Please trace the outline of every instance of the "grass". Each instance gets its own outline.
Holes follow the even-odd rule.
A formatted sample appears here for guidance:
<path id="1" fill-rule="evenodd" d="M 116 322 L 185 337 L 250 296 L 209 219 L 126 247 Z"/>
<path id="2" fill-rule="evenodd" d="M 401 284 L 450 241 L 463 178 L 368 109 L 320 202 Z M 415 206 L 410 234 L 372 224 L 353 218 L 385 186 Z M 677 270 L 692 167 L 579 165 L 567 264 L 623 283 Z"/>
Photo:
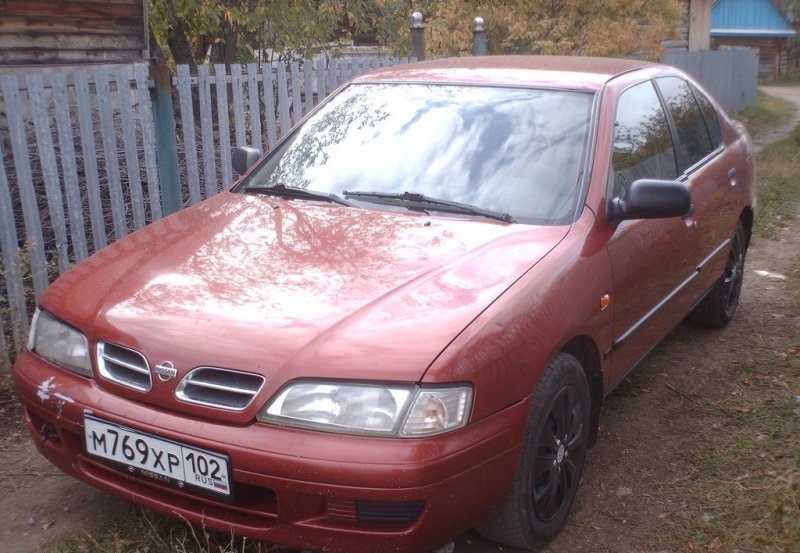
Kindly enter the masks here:
<path id="1" fill-rule="evenodd" d="M 131 507 L 132 513 L 114 518 L 104 525 L 104 530 L 87 531 L 54 541 L 39 550 L 42 553 L 277 553 L 281 550 L 277 547 L 245 539 L 208 531 L 201 527 L 193 526 L 183 521 L 171 519 L 144 509 Z"/>
<path id="2" fill-rule="evenodd" d="M 736 115 L 736 119 L 744 123 L 747 127 L 751 135 L 757 135 L 784 121 L 786 117 L 793 113 L 795 109 L 794 104 L 784 99 L 769 95 L 758 89 L 756 104 L 747 108 Z"/>
<path id="3" fill-rule="evenodd" d="M 757 176 L 759 185 L 756 228 L 756 236 L 767 237 L 773 236 L 775 232 L 792 213 L 793 208 L 800 197 L 800 127 L 797 127 L 788 138 L 762 151 L 757 160 Z"/>

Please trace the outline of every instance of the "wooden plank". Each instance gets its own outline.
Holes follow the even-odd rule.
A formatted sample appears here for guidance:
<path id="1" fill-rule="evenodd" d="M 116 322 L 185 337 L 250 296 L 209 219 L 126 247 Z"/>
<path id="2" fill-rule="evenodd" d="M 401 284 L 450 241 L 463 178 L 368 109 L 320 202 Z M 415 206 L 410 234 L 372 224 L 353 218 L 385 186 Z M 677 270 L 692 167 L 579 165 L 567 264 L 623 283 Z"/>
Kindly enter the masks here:
<path id="1" fill-rule="evenodd" d="M 108 243 L 106 234 L 99 182 L 99 175 L 90 101 L 90 94 L 87 74 L 83 71 L 79 71 L 74 74 L 76 100 L 78 108 L 78 117 L 87 196 L 91 223 L 94 252 L 104 248 Z"/>
<path id="2" fill-rule="evenodd" d="M 0 80 L 0 87 L 2 91 L 16 175 L 16 182 L 22 207 L 26 238 L 25 244 L 30 258 L 31 275 L 36 299 L 42 294 L 48 285 L 48 278 L 40 215 L 36 199 L 28 148 L 25 126 L 22 115 L 23 112 L 20 99 L 18 81 L 15 75 L 1 75 Z"/>
<path id="3" fill-rule="evenodd" d="M 53 99 L 55 107 L 56 122 L 61 163 L 61 172 L 63 177 L 69 220 L 69 228 L 73 254 L 76 261 L 82 261 L 88 257 L 88 251 L 80 187 L 78 179 L 76 157 L 72 124 L 66 80 L 66 74 L 62 72 L 54 72 L 51 77 Z"/>
<path id="4" fill-rule="evenodd" d="M 285 63 L 279 62 L 277 66 L 277 72 L 276 76 L 278 93 L 278 111 L 280 128 L 279 131 L 280 136 L 285 136 L 291 127 L 291 123 L 289 105 L 287 77 Z"/>
<path id="5" fill-rule="evenodd" d="M 2 141 L 0 141 L 0 252 L 2 253 L 3 271 L 11 320 L 11 328 L 14 339 L 16 352 L 20 351 L 25 342 L 28 329 L 27 324 L 27 314 L 21 257 L 18 245 L 18 238 L 9 183 L 7 177 L 2 146 Z M 0 356 L 5 354 L 6 346 L 0 343 Z M 0 324 L 0 337 L 4 334 Z"/>
<path id="6" fill-rule="evenodd" d="M 59 14 L 64 18 L 99 19 L 104 19 L 124 17 L 143 17 L 143 4 L 138 2 L 132 3 L 119 4 L 112 2 L 65 2 L 58 0 L 3 0 L 3 16 L 9 16 L 38 17 Z"/>
<path id="7" fill-rule="evenodd" d="M 189 197 L 191 205 L 201 202 L 199 171 L 192 98 L 190 80 L 190 67 L 186 65 L 178 65 L 177 69 L 181 124 L 183 133 L 184 155 L 186 162 Z"/>
<path id="8" fill-rule="evenodd" d="M 41 74 L 31 74 L 27 76 L 28 94 L 31 104 L 31 112 L 34 124 L 34 129 L 45 188 L 49 214 L 55 240 L 58 270 L 61 275 L 68 270 L 70 265 L 69 250 L 64 209 L 64 200 L 61 188 L 50 121 L 49 105 L 44 96 L 44 82 Z"/>
<path id="9" fill-rule="evenodd" d="M 8 49 L 0 50 L 0 65 L 41 64 L 75 64 L 88 62 L 97 63 L 124 63 L 142 61 L 142 49 L 130 50 L 100 50 L 96 51 L 84 50 L 74 50 L 64 49 L 57 51 L 46 49 L 21 48 L 16 50 Z"/>
<path id="10" fill-rule="evenodd" d="M 234 110 L 235 143 L 237 147 L 248 145 L 245 122 L 244 97 L 244 81 L 242 75 L 240 64 L 232 64 L 231 67 L 232 90 Z"/>
<path id="11" fill-rule="evenodd" d="M 317 90 L 318 102 L 321 102 L 327 95 L 327 91 L 325 81 L 326 74 L 325 69 L 325 61 L 321 59 L 317 61 L 316 70 L 316 84 Z"/>
<path id="12" fill-rule="evenodd" d="M 248 94 L 251 131 L 251 146 L 263 152 L 261 117 L 259 95 L 258 64 L 252 63 L 247 65 L 247 72 Z"/>
<path id="13" fill-rule="evenodd" d="M 300 79 L 299 66 L 298 62 L 295 61 L 290 63 L 291 84 L 292 90 L 292 123 L 293 125 L 297 124 L 302 117 L 303 113 L 302 106 L 302 91 Z"/>
<path id="14" fill-rule="evenodd" d="M 338 64 L 336 59 L 330 59 L 328 67 L 327 90 L 328 94 L 332 93 L 338 86 L 337 66 Z"/>
<path id="15" fill-rule="evenodd" d="M 125 156 L 125 165 L 128 182 L 134 231 L 146 225 L 145 217 L 145 211 L 138 152 L 138 142 L 135 123 L 133 116 L 133 102 L 129 83 L 132 76 L 130 66 L 126 65 L 117 68 L 115 72 L 117 79 L 117 93 L 120 118 L 123 134 L 123 141 Z"/>
<path id="16" fill-rule="evenodd" d="M 198 66 L 199 105 L 201 122 L 201 136 L 203 151 L 204 184 L 206 197 L 211 197 L 218 192 L 214 138 L 211 98 L 211 88 L 209 76 L 209 66 L 204 64 Z"/>
<path id="17" fill-rule="evenodd" d="M 152 222 L 161 219 L 163 215 L 161 200 L 160 184 L 156 154 L 156 139 L 150 93 L 148 86 L 148 67 L 142 64 L 134 65 L 134 77 L 136 81 L 137 112 L 140 124 L 144 149 L 145 169 Z M 195 153 L 195 166 L 196 164 L 196 151 Z"/>
<path id="18" fill-rule="evenodd" d="M 32 18 L 25 16 L 3 16 L 0 20 L 0 33 L 44 32 L 51 33 L 78 32 L 86 34 L 114 34 L 120 32 L 124 34 L 133 34 L 137 31 L 144 36 L 141 29 L 142 23 L 141 17 L 122 17 L 110 19 L 91 19 L 72 17 L 63 17 L 55 15 Z"/>
<path id="19" fill-rule="evenodd" d="M 221 164 L 222 182 L 223 189 L 227 189 L 233 183 L 233 174 L 232 170 L 229 113 L 229 106 L 227 92 L 227 87 L 224 79 L 219 79 L 215 85 L 215 89 L 217 97 L 217 108 L 219 139 L 219 147 Z M 225 64 L 214 64 L 215 76 L 226 76 L 226 71 Z"/>
<path id="20" fill-rule="evenodd" d="M 273 148 L 277 142 L 277 131 L 275 102 L 274 83 L 271 64 L 262 64 L 263 86 L 263 97 L 267 130 L 267 137 L 268 149 Z"/>
<path id="21" fill-rule="evenodd" d="M 97 101 L 100 117 L 100 125 L 104 155 L 106 174 L 108 183 L 115 240 L 119 240 L 128 234 L 128 229 L 121 183 L 117 146 L 117 140 L 112 110 L 112 99 L 108 80 L 109 76 L 106 70 L 99 68 L 94 71 Z"/>
<path id="22" fill-rule="evenodd" d="M 304 95 L 303 110 L 304 115 L 311 111 L 314 105 L 313 66 L 313 60 L 305 60 L 303 66 Z"/>
<path id="23" fill-rule="evenodd" d="M 95 34 L 89 35 L 82 33 L 45 33 L 25 32 L 23 33 L 0 33 L 0 38 L 5 49 L 42 49 L 59 50 L 63 49 L 78 50 L 91 50 L 142 49 L 144 42 L 144 36 L 118 33 L 113 35 L 99 35 Z"/>

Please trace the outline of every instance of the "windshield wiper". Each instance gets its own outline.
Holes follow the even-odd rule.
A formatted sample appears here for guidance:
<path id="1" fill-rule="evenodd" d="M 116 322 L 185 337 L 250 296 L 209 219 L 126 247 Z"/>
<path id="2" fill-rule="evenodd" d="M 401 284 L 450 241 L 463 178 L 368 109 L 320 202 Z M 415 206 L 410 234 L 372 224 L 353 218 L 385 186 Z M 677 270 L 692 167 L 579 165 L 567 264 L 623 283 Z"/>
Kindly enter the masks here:
<path id="1" fill-rule="evenodd" d="M 394 193 L 367 191 L 343 191 L 344 197 L 352 197 L 360 199 L 366 199 L 370 198 L 383 199 L 398 200 L 402 202 L 411 202 L 415 204 L 433 206 L 434 210 L 458 213 L 463 213 L 481 216 L 509 223 L 514 223 L 516 222 L 510 214 L 482 208 L 449 200 L 433 198 L 419 193 L 410 192 Z"/>
<path id="2" fill-rule="evenodd" d="M 271 195 L 286 198 L 295 198 L 321 201 L 343 205 L 350 207 L 356 207 L 353 203 L 335 194 L 294 187 L 288 187 L 283 184 L 278 184 L 273 186 L 261 187 L 249 187 L 244 190 L 248 193 Z"/>

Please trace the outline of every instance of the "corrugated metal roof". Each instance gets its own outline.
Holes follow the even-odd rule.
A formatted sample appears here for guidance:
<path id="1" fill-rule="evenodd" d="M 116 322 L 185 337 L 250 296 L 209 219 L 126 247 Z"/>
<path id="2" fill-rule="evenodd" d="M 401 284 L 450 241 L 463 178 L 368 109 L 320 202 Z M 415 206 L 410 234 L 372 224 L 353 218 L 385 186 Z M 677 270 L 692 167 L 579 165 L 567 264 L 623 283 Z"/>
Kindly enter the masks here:
<path id="1" fill-rule="evenodd" d="M 712 6 L 711 36 L 781 37 L 794 37 L 797 33 L 769 0 L 719 0 Z"/>

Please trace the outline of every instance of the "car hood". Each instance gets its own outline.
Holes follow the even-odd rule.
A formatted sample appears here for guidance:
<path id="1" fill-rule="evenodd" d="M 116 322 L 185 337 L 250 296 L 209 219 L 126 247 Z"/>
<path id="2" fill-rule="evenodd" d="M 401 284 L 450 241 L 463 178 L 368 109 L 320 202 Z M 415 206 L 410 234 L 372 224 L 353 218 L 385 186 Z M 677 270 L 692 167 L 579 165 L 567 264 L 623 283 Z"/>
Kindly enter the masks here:
<path id="1" fill-rule="evenodd" d="M 169 359 L 182 373 L 197 365 L 232 368 L 264 374 L 273 384 L 299 377 L 326 377 L 418 381 L 435 357 L 482 311 L 562 239 L 570 227 L 540 227 L 354 208 L 226 192 L 141 230 L 89 258 L 59 279 L 42 298 L 43 306 L 89 334 L 90 340 L 107 340 L 144 352 L 152 365 Z"/>

